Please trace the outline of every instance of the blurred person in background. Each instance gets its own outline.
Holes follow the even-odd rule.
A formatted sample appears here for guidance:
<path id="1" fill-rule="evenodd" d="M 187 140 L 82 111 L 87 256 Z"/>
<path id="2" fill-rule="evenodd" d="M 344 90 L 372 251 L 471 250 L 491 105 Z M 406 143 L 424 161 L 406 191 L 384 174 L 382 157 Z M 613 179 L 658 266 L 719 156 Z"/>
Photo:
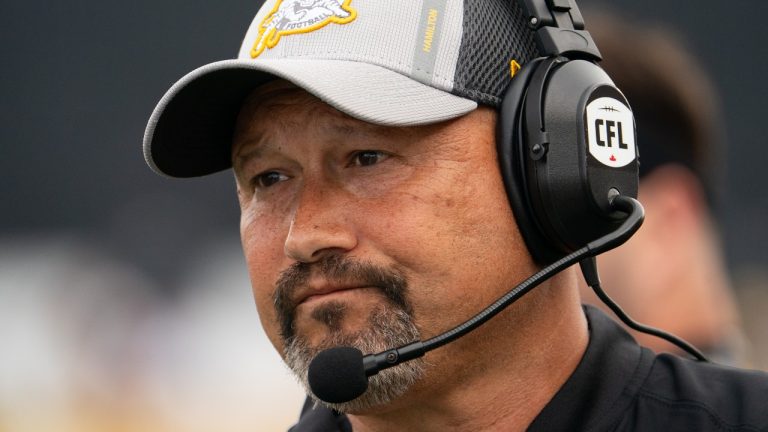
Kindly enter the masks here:
<path id="1" fill-rule="evenodd" d="M 713 207 L 717 204 L 724 177 L 724 133 L 715 90 L 704 70 L 672 32 L 658 28 L 638 25 L 612 13 L 587 11 L 588 24 L 604 58 L 601 65 L 610 75 L 629 100 L 637 121 L 641 179 L 639 197 L 646 210 L 646 220 L 638 233 L 623 246 L 599 257 L 601 274 L 606 290 L 632 317 L 643 323 L 670 331 L 699 347 L 717 361 L 732 364 L 745 364 L 744 339 L 740 330 L 739 315 L 722 253 Z M 655 350 L 679 353 L 680 349 L 661 339 L 637 332 L 632 333 L 642 344 Z M 603 307 L 590 288 L 585 287 L 583 293 L 585 300 Z"/>

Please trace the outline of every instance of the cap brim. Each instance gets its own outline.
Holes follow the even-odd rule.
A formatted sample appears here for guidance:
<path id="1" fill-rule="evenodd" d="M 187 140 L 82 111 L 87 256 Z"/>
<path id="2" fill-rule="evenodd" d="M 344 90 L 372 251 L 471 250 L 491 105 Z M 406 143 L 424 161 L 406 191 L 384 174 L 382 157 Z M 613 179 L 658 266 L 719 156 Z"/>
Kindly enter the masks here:
<path id="1" fill-rule="evenodd" d="M 394 126 L 408 126 L 433 123 L 458 117 L 476 109 L 477 103 L 425 85 L 399 73 L 371 64 L 351 61 L 278 59 L 280 60 L 226 60 L 203 66 L 190 73 L 174 84 L 157 105 L 148 123 L 144 138 L 144 155 L 147 162 L 156 172 L 174 177 L 191 177 L 205 175 L 231 167 L 231 141 L 237 114 L 244 100 L 254 88 L 276 77 L 285 79 L 306 90 L 337 109 L 355 118 L 371 123 Z"/>

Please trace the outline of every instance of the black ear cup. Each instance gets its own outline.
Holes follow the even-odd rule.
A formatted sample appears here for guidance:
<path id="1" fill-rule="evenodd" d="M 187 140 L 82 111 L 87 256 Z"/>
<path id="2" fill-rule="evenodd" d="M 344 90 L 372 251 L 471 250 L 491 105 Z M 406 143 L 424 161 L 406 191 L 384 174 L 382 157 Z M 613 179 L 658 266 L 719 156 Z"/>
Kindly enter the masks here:
<path id="1" fill-rule="evenodd" d="M 513 80 L 504 97 L 500 111 L 497 140 L 500 165 L 509 199 L 522 234 L 533 257 L 539 264 L 551 263 L 591 241 L 614 230 L 620 225 L 621 216 L 610 211 L 609 196 L 613 193 L 636 197 L 638 186 L 638 163 L 634 121 L 627 101 L 603 70 L 590 61 L 550 57 L 535 60 L 526 65 Z"/>

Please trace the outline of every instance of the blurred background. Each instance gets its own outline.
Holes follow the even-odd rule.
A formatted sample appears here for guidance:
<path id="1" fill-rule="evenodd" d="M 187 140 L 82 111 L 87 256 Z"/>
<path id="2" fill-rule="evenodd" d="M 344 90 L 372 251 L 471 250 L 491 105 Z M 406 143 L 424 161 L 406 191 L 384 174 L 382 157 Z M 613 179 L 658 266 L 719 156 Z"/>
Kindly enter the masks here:
<path id="1" fill-rule="evenodd" d="M 157 101 L 177 78 L 205 63 L 235 56 L 244 33 L 261 3 L 257 0 L 163 2 L 140 0 L 129 3 L 87 0 L 60 2 L 34 0 L 3 3 L 0 15 L 0 57 L 5 58 L 0 74 L 0 337 L 0 431 L 107 431 L 284 430 L 296 420 L 303 395 L 263 335 L 251 296 L 238 236 L 238 209 L 230 172 L 184 181 L 158 177 L 145 166 L 140 146 L 145 124 Z M 764 191 L 768 181 L 759 175 L 768 163 L 763 119 L 768 73 L 762 17 L 768 14 L 768 3 L 756 0 L 717 1 L 673 2 L 658 0 L 580 1 L 594 11 L 608 7 L 637 23 L 665 27 L 678 35 L 708 73 L 719 93 L 726 131 L 727 150 L 722 162 L 725 173 L 722 200 L 716 209 L 726 260 L 733 279 L 748 343 L 748 362 L 751 367 L 768 368 L 768 266 L 768 195 Z"/>

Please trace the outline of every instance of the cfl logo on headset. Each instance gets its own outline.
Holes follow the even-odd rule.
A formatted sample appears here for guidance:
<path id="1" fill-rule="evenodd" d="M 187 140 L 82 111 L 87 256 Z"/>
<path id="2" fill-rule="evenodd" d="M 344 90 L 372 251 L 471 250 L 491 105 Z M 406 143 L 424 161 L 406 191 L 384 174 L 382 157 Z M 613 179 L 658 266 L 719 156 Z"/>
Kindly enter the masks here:
<path id="1" fill-rule="evenodd" d="M 614 97 L 608 96 L 594 97 L 598 94 L 593 94 L 593 99 L 586 105 L 585 114 L 586 128 L 589 152 L 597 161 L 609 167 L 618 168 L 628 165 L 636 159 L 635 130 L 634 117 L 631 110 L 626 103 Z"/>

